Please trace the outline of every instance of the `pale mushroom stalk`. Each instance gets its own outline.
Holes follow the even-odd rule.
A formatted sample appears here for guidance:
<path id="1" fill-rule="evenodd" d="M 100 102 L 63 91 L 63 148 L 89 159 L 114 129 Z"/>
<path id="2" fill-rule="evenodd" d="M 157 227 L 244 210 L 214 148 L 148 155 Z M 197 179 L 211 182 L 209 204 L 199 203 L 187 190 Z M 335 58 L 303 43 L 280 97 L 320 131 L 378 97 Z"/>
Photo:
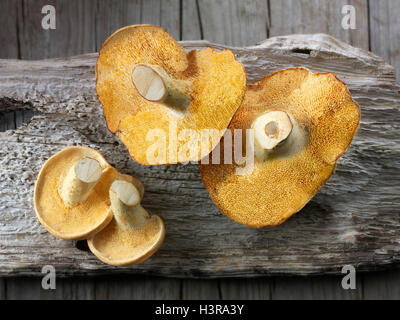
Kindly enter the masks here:
<path id="1" fill-rule="evenodd" d="M 150 216 L 147 212 L 140 204 L 140 195 L 138 190 L 133 184 L 126 181 L 121 180 L 117 180 L 112 183 L 109 192 L 111 204 L 111 210 L 113 211 L 115 219 L 118 225 L 125 230 L 139 228 L 146 223 L 146 219 Z"/>
<path id="2" fill-rule="evenodd" d="M 132 80 L 134 85 L 142 97 L 149 101 L 162 103 L 176 111 L 184 111 L 191 102 L 191 93 L 193 90 L 193 86 L 192 81 L 175 79 L 169 76 L 167 72 L 162 68 L 163 67 L 145 64 L 140 64 L 135 67 L 132 73 Z"/>
<path id="3" fill-rule="evenodd" d="M 86 157 L 76 162 L 68 171 L 58 189 L 59 194 L 66 207 L 73 207 L 85 201 L 89 196 L 93 188 L 101 177 L 102 171 L 100 164 L 97 160 Z"/>
<path id="4" fill-rule="evenodd" d="M 273 155 L 275 156 L 284 155 L 286 156 L 296 152 L 302 148 L 306 141 L 306 135 L 303 129 L 299 127 L 295 119 L 283 111 L 270 111 L 256 118 L 253 122 L 251 126 L 254 136 L 254 150 L 256 157 L 261 160 L 265 160 Z"/>

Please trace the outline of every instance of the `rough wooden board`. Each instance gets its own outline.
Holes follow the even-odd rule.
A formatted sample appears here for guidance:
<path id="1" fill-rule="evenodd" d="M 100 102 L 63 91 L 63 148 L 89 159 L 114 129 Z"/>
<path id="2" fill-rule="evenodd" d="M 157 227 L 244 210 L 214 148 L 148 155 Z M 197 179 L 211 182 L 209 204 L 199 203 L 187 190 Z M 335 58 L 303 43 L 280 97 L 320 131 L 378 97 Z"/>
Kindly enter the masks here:
<path id="1" fill-rule="evenodd" d="M 391 270 L 389 271 L 380 272 L 369 274 L 368 273 L 368 277 L 364 277 L 363 282 L 363 298 L 367 300 L 400 300 L 400 270 Z"/>
<path id="2" fill-rule="evenodd" d="M 41 283 L 43 279 L 40 277 L 21 277 L 17 278 L 11 278 L 3 280 L 7 283 L 6 300 L 78 300 L 94 299 L 96 296 L 96 291 L 94 279 L 92 278 L 77 277 L 72 279 L 56 279 L 56 290 L 44 290 Z"/>
<path id="3" fill-rule="evenodd" d="M 18 9 L 18 28 L 19 54 L 21 59 L 40 59 L 59 56 L 60 52 L 67 56 L 73 55 L 77 52 L 92 52 L 96 50 L 94 41 L 95 27 L 96 0 L 88 0 L 84 1 L 76 0 L 38 0 L 34 1 L 26 0 L 14 1 Z M 56 10 L 56 29 L 43 29 L 41 24 L 44 16 L 41 11 L 44 5 L 53 5 Z"/>
<path id="4" fill-rule="evenodd" d="M 369 0 L 370 21 L 370 37 L 371 51 L 383 57 L 394 66 L 397 72 L 397 78 L 400 82 L 400 5 L 400 1 L 396 0 L 391 0 L 379 1 Z"/>
<path id="5" fill-rule="evenodd" d="M 181 25 L 180 0 L 164 0 L 160 2 L 160 8 L 159 25 L 169 32 L 175 39 L 181 39 Z M 154 10 L 154 8 L 150 7 L 149 10 Z M 149 4 L 152 2 L 146 1 L 146 5 L 148 2 Z M 157 25 L 159 23 L 154 23 Z"/>
<path id="6" fill-rule="evenodd" d="M 99 277 L 94 278 L 96 289 L 96 299 L 109 300 L 121 299 L 128 300 L 134 299 L 145 300 L 143 299 L 165 300 L 169 299 L 176 300 L 181 298 L 181 279 L 173 279 L 137 276 L 133 277 L 120 276 L 111 278 Z"/>
<path id="7" fill-rule="evenodd" d="M 271 300 L 271 290 L 274 280 L 275 279 L 269 278 L 265 278 L 261 279 L 220 279 L 221 293 L 222 299 L 227 300 Z"/>
<path id="8" fill-rule="evenodd" d="M 161 278 L 157 277 L 130 276 L 126 276 L 103 277 L 88 277 L 56 278 L 56 290 L 43 290 L 41 284 L 42 278 L 38 277 L 28 277 L 8 278 L 0 281 L 0 299 L 15 300 L 54 300 L 91 300 L 95 299 L 106 300 L 122 299 L 127 300 L 137 299 L 141 300 L 146 299 L 164 300 L 169 299 L 190 299 L 181 296 L 181 287 L 180 283 L 185 280 Z M 7 292 L 2 293 L 1 288 L 2 282 L 7 283 Z"/>
<path id="9" fill-rule="evenodd" d="M 395 83 L 393 69 L 380 58 L 324 35 L 298 36 L 271 38 L 257 46 L 246 48 L 235 48 L 234 52 L 247 68 L 249 83 L 258 80 L 268 73 L 290 66 L 305 66 L 314 71 L 333 71 L 348 84 L 354 97 L 362 107 L 362 121 L 360 130 L 350 149 L 339 162 L 336 174 L 314 199 L 298 214 L 281 226 L 269 229 L 255 230 L 241 226 L 227 219 L 215 208 L 201 182 L 197 165 L 187 165 L 144 167 L 133 162 L 122 145 L 105 127 L 101 108 L 96 97 L 93 68 L 97 55 L 93 54 L 65 59 L 46 60 L 33 62 L 10 60 L 0 60 L 0 110 L 25 107 L 43 113 L 34 117 L 28 126 L 1 134 L 0 169 L 0 275 L 38 274 L 43 265 L 52 263 L 60 274 L 141 273 L 180 277 L 219 277 L 297 274 L 339 273 L 344 264 L 355 264 L 360 271 L 392 266 L 400 259 L 400 187 L 398 183 L 400 169 L 398 141 L 400 137 L 399 88 Z M 104 265 L 89 253 L 76 249 L 73 242 L 54 239 L 36 220 L 32 207 L 32 193 L 35 179 L 42 164 L 50 155 L 70 144 L 82 144 L 97 148 L 122 172 L 135 175 L 143 181 L 147 189 L 143 203 L 150 211 L 163 217 L 166 223 L 167 233 L 166 241 L 156 255 L 139 266 L 122 269 Z M 212 44 L 201 42 L 181 42 L 187 49 L 200 48 Z M 211 45 L 219 49 L 225 46 Z"/>
<path id="10" fill-rule="evenodd" d="M 182 300 L 217 300 L 221 299 L 218 280 L 217 280 L 182 279 Z"/>
<path id="11" fill-rule="evenodd" d="M 121 27 L 133 24 L 141 24 L 141 1 L 139 0 L 134 1 L 126 0 L 102 0 L 101 3 L 97 0 L 96 3 L 97 10 L 95 28 L 96 32 L 95 35 L 96 49 L 99 50 L 104 41 L 114 32 Z M 74 54 L 80 54 L 81 52 Z"/>
<path id="12" fill-rule="evenodd" d="M 157 0 L 148 0 L 144 1 L 136 0 L 102 0 L 95 3 L 94 7 L 97 7 L 96 22 L 95 26 L 96 34 L 96 47 L 99 49 L 108 36 L 121 27 L 134 24 L 148 24 L 159 25 L 165 29 L 176 39 L 180 39 L 180 4 L 179 0 L 167 0 L 163 1 Z"/>
<path id="13" fill-rule="evenodd" d="M 338 39 L 354 46 L 369 49 L 368 1 L 369 0 L 269 0 L 271 13 L 270 36 L 274 36 L 292 34 L 323 32 L 332 35 Z M 345 15 L 341 13 L 343 5 L 350 5 L 354 6 L 356 15 L 356 30 L 342 28 L 342 20 Z"/>
<path id="14" fill-rule="evenodd" d="M 2 44 L 0 52 L 0 58 L 18 58 L 18 21 L 17 8 L 15 0 L 3 0 L 0 4 L 0 18 L 2 29 L 7 31 L 0 32 L 0 43 Z"/>
<path id="15" fill-rule="evenodd" d="M 182 28 L 182 36 L 181 40 L 203 40 L 203 32 L 200 17 L 199 6 L 197 0 L 187 0 L 182 2 L 182 18 L 181 22 Z"/>
<path id="16" fill-rule="evenodd" d="M 232 46 L 242 46 L 251 45 L 268 37 L 268 28 L 269 12 L 266 0 L 254 0 L 250 1 L 234 0 L 198 0 L 203 35 L 203 39 L 214 42 L 221 43 Z"/>
<path id="17" fill-rule="evenodd" d="M 5 300 L 6 298 L 6 280 L 0 278 L 0 300 Z"/>
<path id="18" fill-rule="evenodd" d="M 362 275 L 358 274 L 356 276 L 356 290 L 344 290 L 341 285 L 342 277 L 345 275 L 339 276 L 311 277 L 283 278 L 278 278 L 274 279 L 274 284 L 271 289 L 271 299 L 276 300 L 297 300 L 301 299 L 308 300 L 358 300 L 363 299 Z"/>
<path id="19" fill-rule="evenodd" d="M 129 277 L 113 276 L 115 277 L 88 277 L 56 278 L 56 290 L 43 290 L 41 284 L 42 278 L 36 277 L 30 277 L 8 278 L 3 280 L 7 285 L 7 291 L 3 297 L 9 300 L 23 300 L 28 299 L 39 300 L 88 300 L 99 299 L 103 300 L 124 299 L 157 299 L 161 300 L 170 299 L 180 299 L 180 279 L 163 279 L 159 278 L 131 276 Z M 2 296 L 1 287 L 0 288 L 0 300 Z"/>

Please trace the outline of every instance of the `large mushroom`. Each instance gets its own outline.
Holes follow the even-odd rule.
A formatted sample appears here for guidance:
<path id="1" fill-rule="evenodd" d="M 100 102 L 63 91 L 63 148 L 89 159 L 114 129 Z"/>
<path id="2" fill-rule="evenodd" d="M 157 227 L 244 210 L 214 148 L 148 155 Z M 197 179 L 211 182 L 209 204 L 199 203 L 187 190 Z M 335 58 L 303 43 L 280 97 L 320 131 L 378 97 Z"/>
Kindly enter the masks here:
<path id="1" fill-rule="evenodd" d="M 165 232 L 164 224 L 161 218 L 155 215 L 150 216 L 146 210 L 140 204 L 144 192 L 144 188 L 134 184 L 132 176 L 122 175 L 115 171 L 106 178 L 110 186 L 109 191 L 110 207 L 115 217 L 108 226 L 88 240 L 88 244 L 91 251 L 102 261 L 108 264 L 118 266 L 128 266 L 140 263 L 147 259 L 158 250 L 164 240 Z"/>
<path id="2" fill-rule="evenodd" d="M 99 99 L 103 107 L 108 128 L 112 133 L 116 133 L 128 149 L 133 159 L 144 165 L 159 165 L 197 161 L 211 152 L 218 143 L 235 112 L 242 102 L 246 85 L 246 76 L 244 66 L 237 61 L 230 50 L 217 51 L 213 49 L 193 50 L 188 53 L 162 28 L 149 25 L 133 25 L 118 30 L 107 39 L 101 48 L 96 67 L 97 91 Z"/>
<path id="3" fill-rule="evenodd" d="M 251 151 L 255 166 L 243 172 L 243 164 L 231 163 L 224 160 L 224 138 L 221 142 L 221 164 L 201 164 L 200 169 L 203 182 L 216 206 L 228 217 L 239 223 L 257 228 L 278 225 L 303 208 L 329 178 L 333 172 L 337 161 L 349 146 L 358 128 L 361 110 L 353 100 L 346 85 L 331 73 L 314 73 L 302 68 L 295 68 L 280 71 L 266 77 L 259 82 L 248 86 L 244 100 L 228 127 L 232 133 L 236 129 L 241 129 L 245 133 L 249 128 L 250 137 L 241 144 L 235 143 L 233 147 Z"/>
<path id="4" fill-rule="evenodd" d="M 104 188 L 103 174 L 110 166 L 100 153 L 90 148 L 74 146 L 65 148 L 47 160 L 40 171 L 34 190 L 34 205 L 37 216 L 42 225 L 55 236 L 67 240 L 85 239 L 104 228 L 112 220 L 112 213 L 107 202 L 108 196 L 108 189 Z"/>

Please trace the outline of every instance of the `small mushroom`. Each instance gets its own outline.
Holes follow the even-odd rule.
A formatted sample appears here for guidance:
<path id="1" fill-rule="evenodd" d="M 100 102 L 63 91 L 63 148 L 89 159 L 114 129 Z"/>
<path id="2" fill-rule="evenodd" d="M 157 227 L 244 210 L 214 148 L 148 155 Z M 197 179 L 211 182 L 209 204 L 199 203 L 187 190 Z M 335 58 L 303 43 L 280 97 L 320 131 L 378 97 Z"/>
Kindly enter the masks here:
<path id="1" fill-rule="evenodd" d="M 236 129 L 250 130 L 251 139 L 245 140 L 243 150 L 247 150 L 247 143 L 251 143 L 254 156 L 254 168 L 245 174 L 238 174 L 237 169 L 244 166 L 237 164 L 224 164 L 224 139 L 221 140 L 221 164 L 201 164 L 200 169 L 203 182 L 216 206 L 228 217 L 239 223 L 258 228 L 279 225 L 304 207 L 333 173 L 338 159 L 348 148 L 358 128 L 360 117 L 360 107 L 353 101 L 347 86 L 331 73 L 314 73 L 302 68 L 281 70 L 266 77 L 257 83 L 248 86 L 246 94 L 242 104 L 233 118 L 229 128 L 232 132 Z"/>
<path id="2" fill-rule="evenodd" d="M 193 50 L 188 53 L 162 28 L 149 25 L 134 25 L 118 30 L 106 40 L 100 51 L 96 67 L 97 93 L 103 108 L 108 128 L 112 133 L 116 133 L 128 149 L 133 159 L 144 165 L 153 165 L 179 163 L 199 160 L 211 152 L 218 143 L 233 116 L 243 99 L 246 85 L 246 75 L 243 65 L 237 61 L 230 50 L 217 51 L 213 49 Z"/>
<path id="3" fill-rule="evenodd" d="M 104 228 L 112 219 L 112 213 L 107 204 L 108 197 L 103 195 L 108 191 L 103 189 L 103 174 L 110 166 L 100 153 L 90 148 L 74 146 L 65 148 L 47 160 L 41 170 L 35 185 L 34 196 L 34 205 L 37 216 L 42 225 L 55 236 L 67 240 L 85 239 Z"/>
<path id="4" fill-rule="evenodd" d="M 158 250 L 164 240 L 165 232 L 164 224 L 161 218 L 155 215 L 150 216 L 140 203 L 143 195 L 143 190 L 139 190 L 132 182 L 132 177 L 125 176 L 118 174 L 110 177 L 113 181 L 109 189 L 110 207 L 115 217 L 108 226 L 88 240 L 88 244 L 91 251 L 102 261 L 108 264 L 118 266 L 128 266 L 140 263 L 147 259 Z"/>

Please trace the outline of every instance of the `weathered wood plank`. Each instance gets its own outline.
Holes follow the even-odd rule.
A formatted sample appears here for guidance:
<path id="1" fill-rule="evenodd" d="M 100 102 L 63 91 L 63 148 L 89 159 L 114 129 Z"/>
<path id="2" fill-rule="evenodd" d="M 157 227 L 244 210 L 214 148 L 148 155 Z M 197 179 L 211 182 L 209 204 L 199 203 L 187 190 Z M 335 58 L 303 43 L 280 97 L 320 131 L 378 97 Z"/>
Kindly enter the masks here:
<path id="1" fill-rule="evenodd" d="M 35 1 L 23 0 L 18 3 L 18 37 L 20 44 L 20 58 L 25 59 L 40 59 L 53 57 L 66 56 L 96 51 L 94 37 L 95 31 L 94 16 L 96 9 L 97 0 L 90 0 L 86 1 L 74 0 L 65 1 L 61 0 L 41 0 Z M 44 5 L 53 5 L 56 10 L 56 30 L 50 29 L 46 30 L 42 28 L 42 20 L 45 15 L 41 12 Z"/>
<path id="2" fill-rule="evenodd" d="M 56 290 L 42 290 L 41 277 L 25 277 L 0 279 L 0 298 L 11 300 L 15 300 L 20 299 L 25 300 L 30 299 L 39 300 L 88 300 L 99 299 L 103 300 L 124 299 L 180 299 L 180 279 L 162 279 L 157 277 L 117 276 L 111 277 L 97 277 L 89 278 L 85 277 L 63 278 L 56 278 Z M 7 293 L 4 286 L 2 294 L 2 282 L 6 283 Z"/>
<path id="3" fill-rule="evenodd" d="M 309 300 L 358 300 L 363 298 L 362 293 L 362 281 L 360 277 L 356 277 L 356 290 L 344 290 L 341 285 L 342 277 L 324 276 L 326 277 L 307 277 L 285 278 L 275 278 L 271 291 L 271 299 L 276 300 L 296 300 L 300 299 Z"/>
<path id="4" fill-rule="evenodd" d="M 18 2 L 14 0 L 5 0 L 0 2 L 0 19 L 2 28 L 4 31 L 0 33 L 0 43 L 2 44 L 0 47 L 0 58 L 17 58 L 19 54 L 18 31 L 18 19 L 17 8 Z"/>
<path id="5" fill-rule="evenodd" d="M 174 38 L 178 40 L 182 40 L 181 37 L 181 27 L 180 4 L 180 0 L 165 0 L 160 2 L 160 23 L 159 25 L 169 32 Z"/>
<path id="6" fill-rule="evenodd" d="M 354 46 L 369 49 L 368 18 L 368 0 L 331 0 L 327 1 L 323 0 L 269 0 L 271 12 L 270 36 L 278 36 L 292 34 L 303 34 L 324 32 L 331 35 Z M 356 11 L 356 30 L 346 30 L 342 28 L 342 17 L 343 19 L 342 8 L 345 5 L 353 5 Z"/>
<path id="7" fill-rule="evenodd" d="M 205 300 L 209 299 L 213 300 L 217 300 L 221 299 L 219 291 L 218 280 L 201 280 L 184 279 L 182 282 L 182 300 Z"/>
<path id="8" fill-rule="evenodd" d="M 145 24 L 160 25 L 161 23 L 161 1 L 155 0 L 149 0 L 147 1 L 142 1 L 141 16 L 141 23 Z M 179 10 L 177 14 L 179 15 Z"/>
<path id="9" fill-rule="evenodd" d="M 98 13 L 96 16 L 96 46 L 98 50 L 109 35 L 121 27 L 134 24 L 149 24 L 162 26 L 178 40 L 180 37 L 180 11 L 179 0 L 169 0 L 165 1 L 153 0 L 142 1 L 138 0 L 125 0 L 121 1 L 111 0 L 107 0 L 98 4 Z"/>
<path id="10" fill-rule="evenodd" d="M 182 28 L 182 40 L 203 40 L 203 33 L 200 19 L 199 6 L 197 0 L 187 0 L 182 2 L 182 22 L 181 20 Z"/>
<path id="11" fill-rule="evenodd" d="M 94 74 L 95 54 L 72 58 L 32 62 L 0 60 L 0 99 L 11 99 L 10 105 L 25 103 L 26 107 L 43 113 L 34 117 L 28 126 L 1 134 L 0 199 L 0 275 L 37 274 L 43 263 L 54 265 L 60 274 L 143 273 L 183 277 L 206 277 L 259 276 L 265 274 L 306 274 L 339 273 L 343 264 L 355 264 L 359 271 L 387 267 L 398 262 L 400 257 L 400 208 L 396 205 L 400 200 L 400 187 L 398 183 L 400 168 L 400 152 L 397 143 L 400 137 L 399 88 L 395 83 L 393 69 L 380 58 L 324 35 L 306 36 L 297 35 L 270 39 L 255 47 L 234 49 L 235 55 L 246 65 L 249 82 L 258 80 L 266 74 L 289 66 L 305 66 L 314 71 L 333 71 L 348 84 L 354 97 L 362 107 L 362 121 L 360 130 L 350 149 L 339 162 L 336 173 L 320 192 L 303 211 L 279 227 L 261 230 L 253 230 L 234 223 L 221 215 L 212 203 L 201 182 L 197 166 L 143 167 L 132 161 L 119 141 L 107 131 L 95 91 Z M 111 163 L 122 172 L 134 175 L 143 180 L 147 190 L 142 204 L 150 211 L 163 217 L 166 223 L 167 237 L 161 249 L 151 259 L 136 267 L 121 269 L 104 265 L 88 252 L 77 250 L 73 243 L 52 238 L 39 224 L 32 209 L 32 192 L 37 172 L 48 157 L 65 146 L 72 144 L 88 145 L 99 149 Z M 211 45 L 206 42 L 182 42 L 187 49 L 200 48 Z M 213 45 L 220 50 L 224 46 Z"/>
<path id="12" fill-rule="evenodd" d="M 6 298 L 6 280 L 2 278 L 0 278 L 0 300 L 5 300 Z"/>
<path id="13" fill-rule="evenodd" d="M 247 300 L 271 300 L 271 289 L 273 282 L 272 278 L 262 278 L 258 279 L 220 279 L 221 287 L 221 293 L 222 299 Z"/>
<path id="14" fill-rule="evenodd" d="M 152 277 L 143 277 L 131 276 L 117 277 L 107 277 L 94 278 L 96 282 L 96 299 L 104 299 L 108 300 L 119 299 L 127 299 L 125 300 L 137 299 L 141 300 L 146 299 L 162 300 L 171 299 L 180 299 L 181 280 L 177 279 L 171 279 Z"/>
<path id="15" fill-rule="evenodd" d="M 394 66 L 397 72 L 397 78 L 400 82 L 400 12 L 400 2 L 396 0 L 370 1 L 369 0 L 370 10 L 370 29 L 371 51 L 383 57 Z"/>
<path id="16" fill-rule="evenodd" d="M 9 278 L 4 280 L 7 284 L 7 300 L 86 300 L 90 300 L 95 298 L 95 284 L 94 280 L 90 278 L 78 277 L 66 279 L 60 278 L 56 279 L 56 290 L 44 290 L 42 287 L 42 277 L 29 278 L 25 277 L 20 277 L 18 278 Z"/>
<path id="17" fill-rule="evenodd" d="M 96 40 L 96 51 L 98 51 L 103 43 L 107 38 L 110 35 L 118 29 L 124 26 L 141 23 L 141 0 L 103 0 L 96 3 L 96 16 L 95 20 Z"/>
<path id="18" fill-rule="evenodd" d="M 369 274 L 364 276 L 363 281 L 363 289 L 364 293 L 363 297 L 367 300 L 400 300 L 400 270 L 392 270 L 383 272 Z"/>
<path id="19" fill-rule="evenodd" d="M 268 37 L 267 28 L 268 30 L 268 8 L 266 0 L 220 0 L 216 1 L 212 0 L 199 0 L 201 22 L 203 33 L 203 38 L 209 41 L 234 46 L 241 46 L 252 45 Z"/>

